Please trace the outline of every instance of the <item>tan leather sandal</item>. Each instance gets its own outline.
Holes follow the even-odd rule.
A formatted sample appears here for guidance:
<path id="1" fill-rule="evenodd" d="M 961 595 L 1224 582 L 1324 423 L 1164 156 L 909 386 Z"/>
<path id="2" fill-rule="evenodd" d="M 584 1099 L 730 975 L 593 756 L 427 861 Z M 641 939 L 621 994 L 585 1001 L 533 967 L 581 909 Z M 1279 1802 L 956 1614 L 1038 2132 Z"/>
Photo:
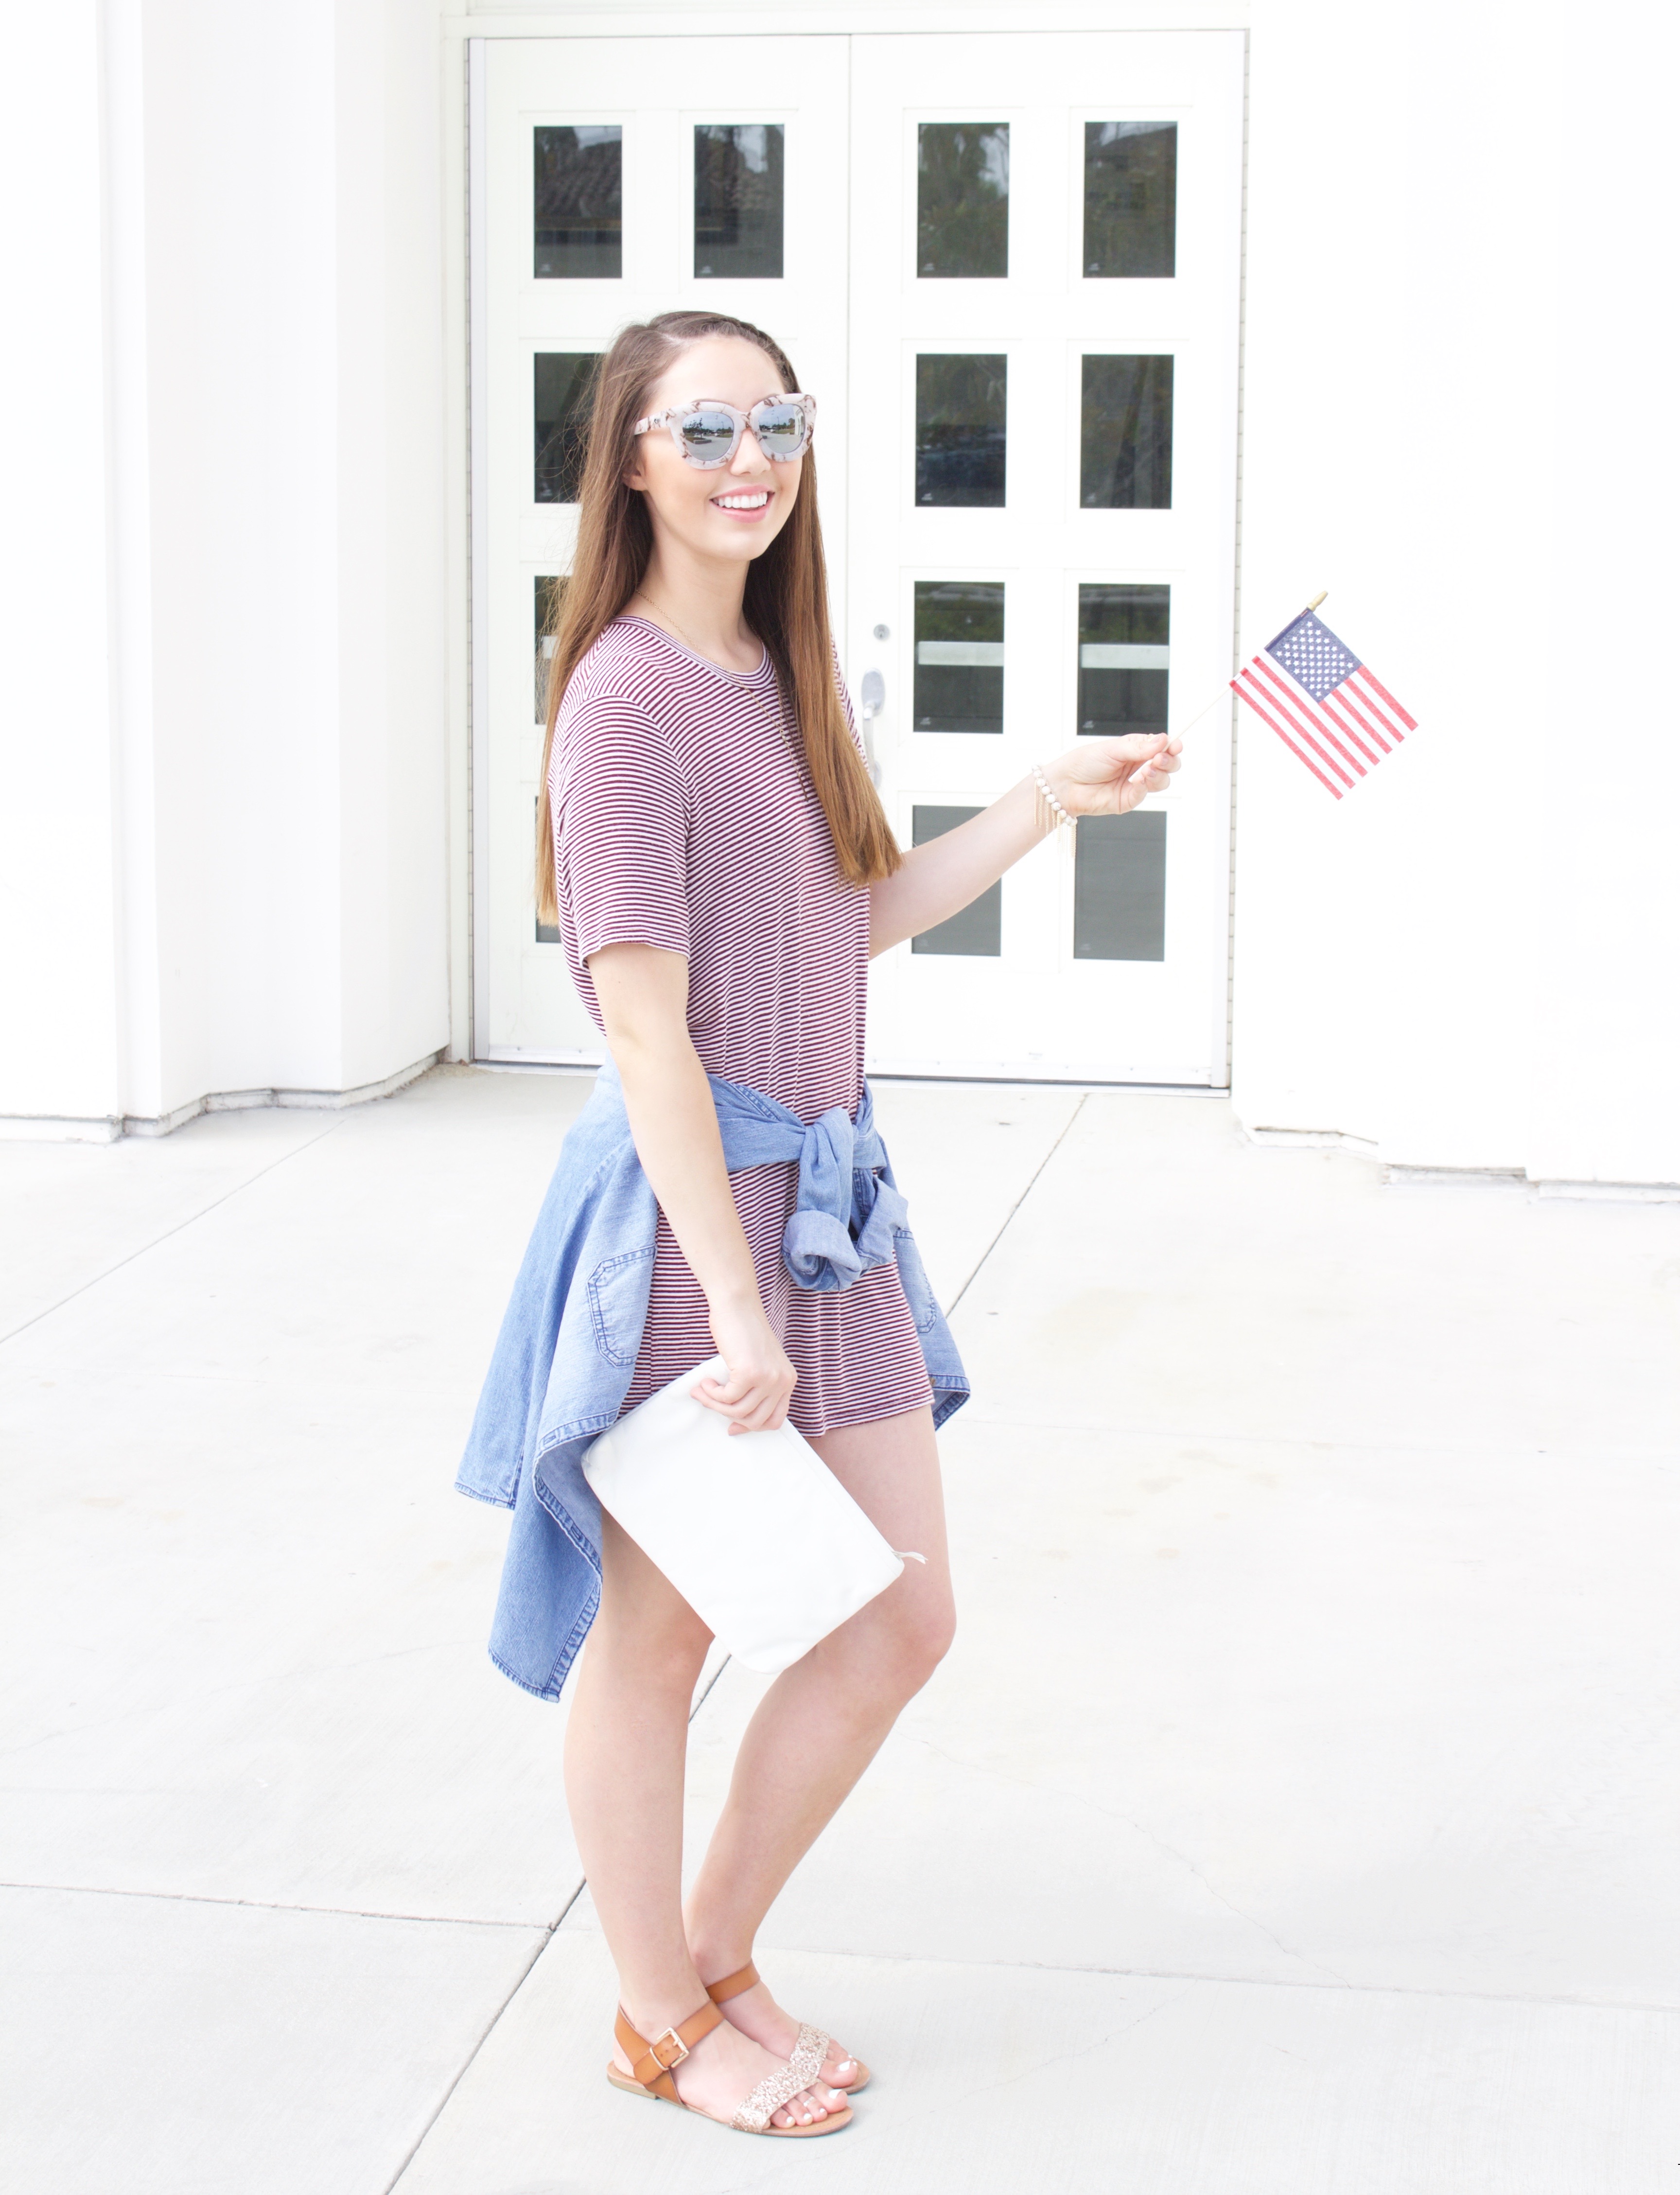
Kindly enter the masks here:
<path id="1" fill-rule="evenodd" d="M 721 2007 L 730 1999 L 756 1985 L 762 1979 L 754 1964 L 750 1960 L 742 1968 L 707 1986 L 707 1996 L 714 2005 Z M 869 2068 L 861 2061 L 853 2059 L 856 2071 L 852 2079 L 845 2083 L 824 2080 L 846 2094 L 857 2094 L 868 2083 L 871 2077 Z M 815 2034 L 821 2045 L 824 2061 L 833 2038 L 819 2031 L 800 2027 L 801 2042 L 807 2033 Z"/>
<path id="2" fill-rule="evenodd" d="M 759 2082 L 728 2121 L 714 2120 L 714 2116 L 684 2101 L 673 2078 L 673 2069 L 686 2060 L 693 2048 L 723 2022 L 723 2014 L 710 2001 L 678 2025 L 670 2027 L 651 2042 L 638 2033 L 619 2007 L 615 2024 L 615 2039 L 632 2069 L 627 2076 L 609 2061 L 608 2079 L 621 2092 L 667 2100 L 737 2131 L 778 2136 L 816 2136 L 837 2131 L 852 2122 L 850 2107 L 830 2111 L 823 2119 L 783 2128 L 771 2124 L 772 2115 L 819 2078 L 828 2038 L 802 2025 L 795 2049 L 786 2063 Z"/>

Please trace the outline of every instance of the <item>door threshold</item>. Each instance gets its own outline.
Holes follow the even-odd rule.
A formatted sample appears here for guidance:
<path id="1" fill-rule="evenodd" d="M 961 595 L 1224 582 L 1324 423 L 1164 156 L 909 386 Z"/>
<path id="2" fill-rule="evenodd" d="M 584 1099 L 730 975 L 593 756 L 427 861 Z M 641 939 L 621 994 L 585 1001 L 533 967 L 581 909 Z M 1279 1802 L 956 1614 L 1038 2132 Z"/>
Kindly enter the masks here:
<path id="1" fill-rule="evenodd" d="M 1123 1090 L 1137 1093 L 1208 1098 L 1229 1098 L 1230 1086 L 1141 1080 L 1097 1075 L 1065 1075 L 1001 1070 L 987 1073 L 973 1073 L 906 1069 L 868 1069 L 868 1079 L 872 1083 L 904 1080 L 1027 1087 L 1067 1087 L 1093 1090 Z"/>
<path id="2" fill-rule="evenodd" d="M 1138 1093 L 1209 1098 L 1229 1098 L 1230 1086 L 1148 1080 L 1110 1076 L 1040 1074 L 1002 1068 L 988 1073 L 894 1067 L 866 1070 L 871 1083 L 894 1081 L 944 1082 L 981 1086 L 1124 1090 Z M 576 1054 L 516 1051 L 511 1047 L 492 1047 L 471 1063 L 492 1071 L 594 1074 L 604 1061 Z"/>
<path id="3" fill-rule="evenodd" d="M 604 1063 L 604 1056 L 598 1057 L 572 1052 L 522 1051 L 507 1047 L 491 1047 L 473 1057 L 471 1065 L 494 1071 L 594 1074 Z"/>

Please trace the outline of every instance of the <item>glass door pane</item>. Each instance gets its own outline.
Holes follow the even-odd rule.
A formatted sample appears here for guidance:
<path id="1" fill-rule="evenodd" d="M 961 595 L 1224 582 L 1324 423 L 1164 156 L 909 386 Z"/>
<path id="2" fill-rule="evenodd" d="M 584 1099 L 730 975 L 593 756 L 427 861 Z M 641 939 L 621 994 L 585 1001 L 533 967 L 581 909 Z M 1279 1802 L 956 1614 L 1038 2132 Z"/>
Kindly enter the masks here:
<path id="1" fill-rule="evenodd" d="M 1007 124 L 923 124 L 918 129 L 918 196 L 917 275 L 924 279 L 1003 279 L 1008 272 L 1009 130 Z"/>
<path id="2" fill-rule="evenodd" d="M 696 124 L 694 134 L 694 274 L 697 279 L 781 279 L 783 271 L 783 124 Z"/>
<path id="3" fill-rule="evenodd" d="M 1002 884 L 994 884 L 955 916 L 910 940 L 910 949 L 915 954 L 995 958 L 1001 953 L 1002 913 Z M 974 807 L 917 804 L 912 809 L 912 844 L 919 846 L 968 821 L 980 810 Z"/>
<path id="4" fill-rule="evenodd" d="M 1086 356 L 1082 360 L 1080 500 L 1087 509 L 1169 509 L 1172 502 L 1174 359 L 1170 356 Z"/>
<path id="5" fill-rule="evenodd" d="M 1078 653 L 1077 729 L 1081 736 L 1122 736 L 1134 733 L 1157 735 L 1169 729 L 1170 591 L 1169 586 L 1123 583 L 1081 584 L 1078 589 Z"/>
<path id="6" fill-rule="evenodd" d="M 617 279 L 622 274 L 622 128 L 614 125 L 537 126 L 534 131 L 534 274 L 539 279 Z"/>
<path id="7" fill-rule="evenodd" d="M 576 504 L 586 451 L 586 431 L 598 354 L 592 353 L 539 353 L 534 360 L 534 498 L 539 503 Z"/>
<path id="8" fill-rule="evenodd" d="M 1161 961 L 1165 958 L 1166 860 L 1168 816 L 1164 810 L 1141 809 L 1122 816 L 1080 818 L 1076 827 L 1073 952 L 1077 959 Z"/>
<path id="9" fill-rule="evenodd" d="M 1170 279 L 1175 272 L 1177 124 L 1170 121 L 1087 122 L 1084 144 L 1083 273 L 1087 279 Z"/>
<path id="10" fill-rule="evenodd" d="M 923 354 L 916 358 L 915 500 L 921 505 L 967 508 L 997 508 L 1006 501 L 1007 359 L 1003 354 L 974 355 Z"/>
<path id="11" fill-rule="evenodd" d="M 915 586 L 915 683 L 912 713 L 917 732 L 1002 735 L 1003 729 L 1005 587 L 1001 582 L 917 582 Z"/>

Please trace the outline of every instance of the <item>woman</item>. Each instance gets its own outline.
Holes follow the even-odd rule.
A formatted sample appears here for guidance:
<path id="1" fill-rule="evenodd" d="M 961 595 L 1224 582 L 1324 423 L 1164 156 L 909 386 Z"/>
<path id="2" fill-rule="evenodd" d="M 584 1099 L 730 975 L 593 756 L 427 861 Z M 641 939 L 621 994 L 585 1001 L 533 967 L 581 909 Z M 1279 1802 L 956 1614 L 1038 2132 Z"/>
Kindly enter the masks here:
<path id="1" fill-rule="evenodd" d="M 464 1489 L 516 1509 L 491 1651 L 515 1679 L 552 1698 L 592 1622 L 566 1737 L 571 1821 L 622 1990 L 610 2078 L 753 2133 L 813 2136 L 844 2127 L 868 2070 L 779 2007 L 750 1963 L 755 1931 L 773 1899 L 949 1646 L 954 1624 L 934 1430 L 967 1386 L 906 1231 L 865 1269 L 796 1275 L 783 1253 L 783 1230 L 811 1192 L 793 1161 L 730 1168 L 731 1103 L 756 1105 L 798 1126 L 835 1109 L 869 1133 L 863 1062 L 867 959 L 957 913 L 1070 815 L 1122 813 L 1169 782 L 1178 746 L 1161 737 L 1083 740 L 957 830 L 901 854 L 862 760 L 831 647 L 811 441 L 815 411 L 782 350 L 755 327 L 714 314 L 671 314 L 621 334 L 598 379 L 574 556 L 554 654 L 538 835 L 538 899 L 612 1057 L 567 1144 L 508 1311 L 461 1478 Z M 578 1461 L 614 1417 L 715 1354 L 728 1374 L 693 1391 L 737 1433 L 794 1422 L 892 1545 L 927 1555 L 773 1683 L 744 1737 L 727 1802 L 684 1911 L 679 1887 L 686 1719 L 710 1634 L 671 1585 L 591 1497 Z"/>

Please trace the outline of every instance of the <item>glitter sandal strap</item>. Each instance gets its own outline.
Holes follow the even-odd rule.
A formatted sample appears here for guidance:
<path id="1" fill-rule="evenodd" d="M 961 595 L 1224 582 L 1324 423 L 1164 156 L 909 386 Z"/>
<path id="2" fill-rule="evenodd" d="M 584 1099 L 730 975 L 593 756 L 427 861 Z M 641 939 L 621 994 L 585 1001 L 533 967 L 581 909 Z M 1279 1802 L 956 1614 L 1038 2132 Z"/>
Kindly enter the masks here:
<path id="1" fill-rule="evenodd" d="M 775 2112 L 819 2078 L 830 2038 L 806 2024 L 800 2024 L 796 2047 L 785 2065 L 760 2082 L 737 2109 L 730 2123 L 735 2129 L 755 2134 L 765 2132 Z"/>

